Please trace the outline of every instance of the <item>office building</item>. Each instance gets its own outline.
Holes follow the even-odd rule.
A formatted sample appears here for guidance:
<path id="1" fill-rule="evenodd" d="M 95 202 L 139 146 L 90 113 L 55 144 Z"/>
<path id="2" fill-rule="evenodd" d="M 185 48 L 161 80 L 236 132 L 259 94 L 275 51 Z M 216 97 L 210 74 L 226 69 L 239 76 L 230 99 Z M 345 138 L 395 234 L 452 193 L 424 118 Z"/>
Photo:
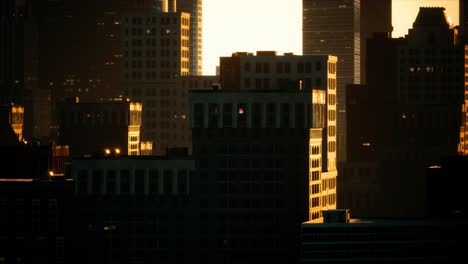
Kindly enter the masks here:
<path id="1" fill-rule="evenodd" d="M 306 55 L 302 56 L 291 53 L 286 53 L 282 55 L 278 55 L 276 51 L 257 51 L 256 54 L 245 52 L 239 52 L 233 53 L 231 57 L 220 57 L 220 78 L 219 82 L 222 90 L 284 90 L 288 89 L 292 90 L 301 89 L 310 91 L 311 89 L 326 90 L 328 86 L 336 87 L 337 85 L 335 78 L 328 78 L 329 74 L 337 76 L 335 64 L 331 63 L 334 68 L 329 68 L 328 59 L 326 55 L 322 56 Z"/>
<path id="2" fill-rule="evenodd" d="M 73 207 L 81 209 L 72 211 L 67 235 L 73 238 L 66 246 L 70 248 L 67 262 L 74 263 L 94 262 L 107 263 L 183 263 L 195 260 L 196 255 L 195 248 L 197 232 L 193 227 L 199 215 L 192 211 L 197 200 L 192 189 L 197 181 L 194 177 L 194 161 L 185 153 L 169 152 L 166 157 L 152 156 L 98 158 L 97 157 L 73 159 L 70 171 L 74 180 Z"/>
<path id="3" fill-rule="evenodd" d="M 166 80 L 175 79 L 181 76 L 189 75 L 189 44 L 190 16 L 188 13 L 172 12 L 162 13 L 164 12 L 149 11 L 151 12 L 139 12 L 126 14 L 123 19 L 123 35 L 122 39 L 123 53 L 125 91 L 128 93 L 128 89 L 136 83 L 146 82 L 160 80 Z"/>
<path id="4" fill-rule="evenodd" d="M 57 105 L 57 118 L 59 126 L 59 145 L 69 145 L 70 156 L 75 157 L 85 155 L 140 155 L 140 130 L 142 119 L 142 104 L 135 102 L 112 102 L 92 103 L 64 102 Z"/>
<path id="5" fill-rule="evenodd" d="M 346 85 L 351 84 L 359 84 L 361 81 L 360 71 L 361 52 L 360 17 L 361 19 L 360 9 L 361 5 L 359 0 L 303 0 L 303 55 L 315 55 L 320 54 L 338 56 L 337 71 L 337 96 L 338 144 L 337 149 L 339 162 L 346 161 Z"/>
<path id="6" fill-rule="evenodd" d="M 200 210 L 206 225 L 202 225 L 199 247 L 201 258 L 207 260 L 245 263 L 262 262 L 290 262 L 299 261 L 299 242 L 298 224 L 304 219 L 317 221 L 322 217 L 321 208 L 336 208 L 336 147 L 333 143 L 336 136 L 335 100 L 333 102 L 336 60 L 334 56 L 286 57 L 273 55 L 262 57 L 257 54 L 256 59 L 251 55 L 234 55 L 231 59 L 243 69 L 246 63 L 253 65 L 251 70 L 255 71 L 255 64 L 261 65 L 262 71 L 257 73 L 263 83 L 268 83 L 268 69 L 289 68 L 291 77 L 283 73 L 285 87 L 277 86 L 273 88 L 251 86 L 249 90 L 242 86 L 244 79 L 228 78 L 212 91 L 191 91 L 189 96 L 194 160 L 199 181 Z M 300 60 L 305 66 L 308 62 L 312 70 L 320 63 L 321 75 L 326 81 L 321 90 L 302 87 L 296 77 L 296 66 Z M 236 65 L 224 69 L 222 64 L 221 71 L 224 76 L 232 69 L 240 69 Z M 237 87 L 231 83 L 242 83 Z"/>
<path id="7" fill-rule="evenodd" d="M 420 217 L 427 214 L 426 171 L 428 167 L 440 164 L 441 157 L 456 155 L 460 150 L 462 118 L 462 112 L 465 106 L 465 81 L 466 77 L 465 46 L 458 42 L 457 31 L 447 18 L 444 8 L 420 8 L 418 15 L 406 38 L 392 39 L 386 34 L 378 34 L 368 42 L 367 73 L 369 85 L 349 87 L 347 105 L 349 128 L 348 154 L 349 159 L 340 175 L 338 184 L 340 190 L 339 203 L 340 208 L 350 208 L 357 217 Z"/>
<path id="8" fill-rule="evenodd" d="M 190 14 L 190 34 L 189 43 L 190 64 L 189 71 L 190 75 L 202 75 L 202 47 L 203 49 L 202 40 L 202 17 L 203 19 L 202 12 L 203 11 L 202 4 L 202 0 L 177 0 L 177 10 Z"/>

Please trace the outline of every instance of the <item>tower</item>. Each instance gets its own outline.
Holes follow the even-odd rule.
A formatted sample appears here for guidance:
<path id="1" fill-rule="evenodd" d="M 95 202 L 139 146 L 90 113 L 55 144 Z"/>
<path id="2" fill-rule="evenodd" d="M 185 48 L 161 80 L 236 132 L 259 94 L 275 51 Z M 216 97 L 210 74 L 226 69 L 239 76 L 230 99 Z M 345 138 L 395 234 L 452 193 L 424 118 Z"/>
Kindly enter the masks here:
<path id="1" fill-rule="evenodd" d="M 202 0 L 177 0 L 177 10 L 183 12 L 190 13 L 190 52 L 189 50 L 190 56 L 190 75 L 202 75 Z"/>
<path id="2" fill-rule="evenodd" d="M 360 72 L 360 44 L 361 40 L 360 33 L 360 0 L 303 0 L 303 55 L 318 54 L 324 54 L 333 55 L 338 57 L 337 73 L 337 108 L 338 112 L 337 119 L 338 128 L 337 132 L 338 138 L 338 162 L 346 160 L 346 110 L 345 106 L 346 100 L 346 92 L 345 88 L 347 84 L 360 83 L 361 79 Z"/>

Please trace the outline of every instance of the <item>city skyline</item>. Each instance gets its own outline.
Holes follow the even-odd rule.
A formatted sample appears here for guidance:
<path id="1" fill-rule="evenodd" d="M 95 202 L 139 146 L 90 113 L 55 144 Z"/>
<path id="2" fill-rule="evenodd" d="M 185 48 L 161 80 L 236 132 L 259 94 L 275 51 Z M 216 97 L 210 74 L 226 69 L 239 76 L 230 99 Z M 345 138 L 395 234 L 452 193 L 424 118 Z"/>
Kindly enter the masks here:
<path id="1" fill-rule="evenodd" d="M 216 75 L 216 66 L 219 66 L 219 57 L 229 56 L 233 53 L 241 51 L 252 52 L 259 50 L 274 50 L 279 53 L 292 52 L 298 55 L 302 55 L 302 0 L 256 0 L 255 2 L 246 0 L 231 1 L 225 0 L 203 0 L 203 75 Z M 458 25 L 458 0 L 392 0 L 392 11 L 393 37 L 403 37 L 408 33 L 408 29 L 411 28 L 420 6 L 444 6 L 453 24 Z M 238 21 L 241 12 L 243 21 Z M 259 14 L 258 10 L 263 10 L 263 15 Z M 219 10 L 231 10 L 226 13 Z"/>

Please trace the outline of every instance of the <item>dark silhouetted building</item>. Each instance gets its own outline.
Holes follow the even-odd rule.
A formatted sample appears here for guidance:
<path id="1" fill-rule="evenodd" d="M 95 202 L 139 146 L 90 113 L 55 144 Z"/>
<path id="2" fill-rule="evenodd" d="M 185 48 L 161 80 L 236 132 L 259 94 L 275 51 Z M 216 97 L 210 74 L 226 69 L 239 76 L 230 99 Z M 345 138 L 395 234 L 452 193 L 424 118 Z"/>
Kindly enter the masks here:
<path id="1" fill-rule="evenodd" d="M 211 262 L 240 263 L 277 262 L 299 262 L 299 236 L 300 224 L 306 220 L 318 221 L 322 218 L 321 210 L 336 208 L 336 113 L 336 74 L 336 56 L 278 56 L 273 52 L 258 52 L 256 56 L 238 53 L 231 57 L 221 58 L 221 73 L 224 77 L 221 86 L 211 91 L 191 91 L 189 97 L 193 147 L 193 157 L 195 161 L 198 182 L 197 194 L 200 198 L 200 212 L 203 218 L 200 233 L 199 253 L 202 259 Z M 312 85 L 300 85 L 302 77 L 314 78 L 323 80 L 319 90 Z M 277 83 L 273 76 L 285 79 Z M 246 79 L 252 81 L 251 86 L 246 85 Z M 277 69 L 284 72 L 275 75 Z"/>
<path id="2" fill-rule="evenodd" d="M 460 151 L 460 127 L 462 123 L 462 111 L 465 107 L 464 89 L 465 75 L 465 46 L 458 43 L 457 30 L 449 23 L 444 8 L 421 8 L 418 15 L 406 38 L 392 39 L 387 33 L 377 34 L 368 41 L 367 71 L 368 85 L 351 87 L 348 91 L 347 111 L 348 121 L 348 161 L 345 165 L 338 183 L 340 194 L 338 204 L 340 208 L 350 208 L 357 217 L 420 217 L 426 215 L 426 171 L 428 167 L 440 164 L 440 157 L 455 155 Z"/>
<path id="3" fill-rule="evenodd" d="M 330 210 L 322 212 L 329 217 L 329 221 L 321 223 L 311 223 L 307 222 L 302 224 L 301 247 L 301 263 L 421 263 L 465 263 L 467 259 L 464 247 L 468 241 L 468 221 L 454 219 L 450 220 L 408 219 L 349 219 L 349 210 Z"/>
<path id="4" fill-rule="evenodd" d="M 198 200 L 192 189 L 198 183 L 193 174 L 194 162 L 185 151 L 171 152 L 165 157 L 150 156 L 101 158 L 93 157 L 72 160 L 71 174 L 75 182 L 73 194 L 73 208 L 78 208 L 70 220 L 69 236 L 74 238 L 67 245 L 67 263 L 185 263 L 197 260 L 197 239 L 200 214 L 193 212 Z"/>
<path id="5" fill-rule="evenodd" d="M 142 104 L 135 102 L 112 102 L 92 103 L 65 102 L 57 104 L 57 118 L 59 126 L 59 145 L 69 145 L 70 156 L 75 157 L 85 155 L 140 155 L 140 135 Z"/>
<path id="6" fill-rule="evenodd" d="M 466 44 L 466 40 L 468 36 L 468 2 L 467 4 L 465 0 L 459 0 L 459 20 L 460 30 L 460 34 L 465 42 Z"/>
<path id="7" fill-rule="evenodd" d="M 366 71 L 366 43 L 367 39 L 371 38 L 375 32 L 386 32 L 390 33 L 393 31 L 392 20 L 392 0 L 382 0 L 378 1 L 372 0 L 360 0 L 361 8 L 360 35 L 361 39 L 360 41 L 361 45 L 360 52 L 361 59 L 360 60 L 360 64 L 361 84 L 367 84 Z"/>
<path id="8" fill-rule="evenodd" d="M 23 105 L 24 101 L 23 76 L 24 71 L 23 56 L 23 44 L 24 6 L 19 1 L 13 0 L 5 0 L 0 3 L 0 14 L 1 18 L 0 25 L 0 58 L 0 105 L 13 103 Z"/>
<path id="9" fill-rule="evenodd" d="M 337 119 L 338 127 L 337 131 L 338 145 L 337 149 L 339 162 L 346 161 L 346 85 L 351 84 L 361 84 L 361 68 L 360 64 L 361 58 L 361 40 L 360 29 L 361 7 L 360 0 L 303 0 L 303 46 L 302 53 L 306 55 L 318 54 L 338 56 L 337 71 Z"/>
<path id="10" fill-rule="evenodd" d="M 0 164 L 2 168 L 0 180 L 0 263 L 64 263 L 65 231 L 65 212 L 68 196 L 72 189 L 72 184 L 63 177 L 55 177 L 50 171 L 52 154 L 50 145 L 41 145 L 31 142 L 27 144 L 20 142 L 9 125 L 5 127 L 1 124 L 0 135 Z"/>
<path id="11" fill-rule="evenodd" d="M 468 156 L 450 156 L 448 157 L 442 157 L 439 164 L 431 166 L 427 170 L 427 180 L 428 214 L 430 217 L 437 218 L 464 217 L 466 220 L 468 213 L 468 206 L 465 201 L 465 195 L 466 191 L 464 187 L 467 183 L 466 177 L 464 176 L 468 170 Z M 451 181 L 456 181 L 457 185 L 450 184 Z M 440 179 L 452 179 L 448 181 Z"/>

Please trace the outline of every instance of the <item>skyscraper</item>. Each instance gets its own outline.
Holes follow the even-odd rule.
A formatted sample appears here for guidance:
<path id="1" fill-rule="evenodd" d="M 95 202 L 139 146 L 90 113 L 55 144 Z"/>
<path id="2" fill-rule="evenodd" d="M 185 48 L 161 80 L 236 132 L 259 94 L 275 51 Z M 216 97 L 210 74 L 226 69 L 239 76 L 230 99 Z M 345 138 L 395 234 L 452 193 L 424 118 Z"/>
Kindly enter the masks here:
<path id="1" fill-rule="evenodd" d="M 337 106 L 338 112 L 337 116 L 338 154 L 338 161 L 346 161 L 346 92 L 345 88 L 347 84 L 361 83 L 360 68 L 360 45 L 361 41 L 360 32 L 360 0 L 303 0 L 303 54 L 326 54 L 333 55 L 338 57 L 337 71 Z"/>
<path id="2" fill-rule="evenodd" d="M 13 103 L 18 104 L 23 104 L 24 97 L 23 90 L 23 6 L 21 6 L 14 0 L 6 0 L 0 2 L 0 76 L 0 104 L 9 104 Z"/>
<path id="3" fill-rule="evenodd" d="M 177 10 L 191 14 L 190 15 L 190 25 L 189 52 L 190 56 L 189 71 L 190 75 L 202 75 L 202 0 L 177 0 Z"/>
<path id="4" fill-rule="evenodd" d="M 201 257 L 211 262 L 242 263 L 261 263 L 299 262 L 299 234 L 298 223 L 308 220 L 317 221 L 321 219 L 321 210 L 336 208 L 336 73 L 336 56 L 300 56 L 289 54 L 277 57 L 275 52 L 263 51 L 255 55 L 248 53 L 235 53 L 230 57 L 221 57 L 221 89 L 210 91 L 193 91 L 189 94 L 191 125 L 193 134 L 193 156 L 195 160 L 197 177 L 200 181 L 199 189 L 201 213 L 206 221 L 201 228 L 204 238 L 200 242 Z M 315 81 L 320 82 L 319 89 L 313 89 Z M 303 86 L 301 81 L 307 78 L 312 79 Z M 213 226 L 214 232 L 206 227 Z"/>
<path id="5" fill-rule="evenodd" d="M 348 161 L 338 181 L 340 192 L 339 205 L 343 208 L 350 208 L 356 216 L 391 217 L 420 217 L 425 214 L 426 200 L 426 174 L 429 167 L 439 165 L 442 157 L 457 155 L 461 147 L 463 120 L 463 110 L 466 109 L 464 85 L 467 77 L 465 60 L 466 46 L 458 42 L 457 29 L 450 23 L 444 8 L 421 8 L 406 38 L 392 39 L 386 34 L 377 35 L 369 41 L 367 64 L 368 87 L 350 87 L 347 107 L 348 121 Z"/>
<path id="6" fill-rule="evenodd" d="M 393 32 L 392 21 L 392 0 L 381 0 L 377 1 L 373 0 L 360 0 L 361 6 L 361 50 L 361 83 L 365 84 L 367 82 L 365 69 L 366 67 L 366 43 L 367 39 L 371 38 L 374 33 L 379 32 Z"/>

